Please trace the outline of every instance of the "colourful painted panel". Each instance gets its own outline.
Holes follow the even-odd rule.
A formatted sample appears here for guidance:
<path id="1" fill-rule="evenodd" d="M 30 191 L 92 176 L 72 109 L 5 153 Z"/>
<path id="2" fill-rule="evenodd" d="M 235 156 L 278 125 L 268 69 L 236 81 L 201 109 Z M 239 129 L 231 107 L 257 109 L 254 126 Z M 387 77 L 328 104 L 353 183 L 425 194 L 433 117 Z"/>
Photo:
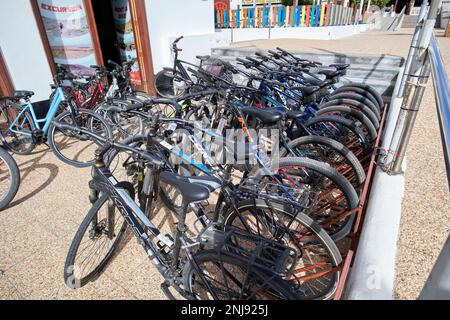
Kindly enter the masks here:
<path id="1" fill-rule="evenodd" d="M 311 6 L 309 5 L 307 6 L 306 7 L 306 17 L 305 15 L 306 20 L 305 22 L 306 26 L 310 26 L 310 22 Z"/>

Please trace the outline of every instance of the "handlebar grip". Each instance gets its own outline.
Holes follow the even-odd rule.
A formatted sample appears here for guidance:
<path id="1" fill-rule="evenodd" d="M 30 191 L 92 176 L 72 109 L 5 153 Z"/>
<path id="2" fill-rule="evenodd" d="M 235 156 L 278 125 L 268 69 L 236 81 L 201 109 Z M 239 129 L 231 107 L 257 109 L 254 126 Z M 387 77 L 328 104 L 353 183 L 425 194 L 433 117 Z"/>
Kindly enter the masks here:
<path id="1" fill-rule="evenodd" d="M 247 60 L 251 62 L 253 62 L 254 65 L 257 66 L 261 65 L 261 62 L 251 57 L 246 57 Z"/>
<path id="2" fill-rule="evenodd" d="M 236 61 L 240 62 L 244 64 L 248 64 L 249 62 L 248 61 L 238 57 L 237 59 L 236 57 Z"/>
<path id="3" fill-rule="evenodd" d="M 115 67 L 120 67 L 118 68 L 122 67 L 117 63 L 111 60 L 108 60 L 107 63 Z"/>
<path id="4" fill-rule="evenodd" d="M 289 53 L 285 50 L 279 47 L 276 47 L 277 50 L 283 53 L 283 55 L 288 55 Z"/>

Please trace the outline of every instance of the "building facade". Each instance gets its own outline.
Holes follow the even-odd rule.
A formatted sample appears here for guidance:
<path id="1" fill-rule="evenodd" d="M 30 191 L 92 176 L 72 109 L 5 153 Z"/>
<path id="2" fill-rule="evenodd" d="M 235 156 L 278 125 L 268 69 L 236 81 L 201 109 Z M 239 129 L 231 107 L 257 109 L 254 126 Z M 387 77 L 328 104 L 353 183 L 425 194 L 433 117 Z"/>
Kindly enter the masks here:
<path id="1" fill-rule="evenodd" d="M 170 41 L 179 36 L 214 34 L 214 0 L 36 0 L 0 1 L 0 66 L 5 65 L 0 70 L 4 85 L 0 85 L 0 94 L 7 95 L 11 87 L 17 90 L 33 90 L 36 94 L 35 99 L 42 100 L 47 99 L 50 93 L 50 84 L 56 71 L 56 64 L 68 65 L 75 72 L 89 72 L 89 66 L 95 64 L 105 64 L 109 59 L 119 62 L 134 58 L 138 60 L 133 69 L 133 77 L 137 87 L 143 90 L 151 91 L 153 75 L 171 62 Z"/>

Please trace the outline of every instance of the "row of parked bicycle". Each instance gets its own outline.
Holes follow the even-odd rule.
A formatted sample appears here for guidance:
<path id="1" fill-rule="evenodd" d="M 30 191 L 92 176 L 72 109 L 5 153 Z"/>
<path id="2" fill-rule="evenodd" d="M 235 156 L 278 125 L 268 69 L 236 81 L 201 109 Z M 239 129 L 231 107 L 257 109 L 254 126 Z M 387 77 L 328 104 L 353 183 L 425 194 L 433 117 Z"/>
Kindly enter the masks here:
<path id="1" fill-rule="evenodd" d="M 134 90 L 129 79 L 132 61 L 121 65 L 110 62 L 110 68 L 94 65 L 95 75 L 77 76 L 62 67 L 58 70 L 48 110 L 39 115 L 30 99 L 32 92 L 20 91 L 13 97 L 5 97 L 0 116 L 9 124 L 2 132 L 4 145 L 17 154 L 29 154 L 36 145 L 47 141 L 55 155 L 64 162 L 77 167 L 92 166 L 92 179 L 89 184 L 92 207 L 80 225 L 69 250 L 64 271 L 64 279 L 69 287 L 78 288 L 97 278 L 118 251 L 128 228 L 135 235 L 164 280 L 161 287 L 169 298 L 175 298 L 174 291 L 186 299 L 331 299 L 340 281 L 342 255 L 336 244 L 351 234 L 361 190 L 366 178 L 364 165 L 373 150 L 384 104 L 380 94 L 368 85 L 356 83 L 339 83 L 350 66 L 346 64 L 323 65 L 318 62 L 302 59 L 282 49 L 228 61 L 199 55 L 199 66 L 178 59 L 180 37 L 172 45 L 175 65 L 156 74 L 154 85 L 159 98 Z M 161 205 L 172 212 L 176 219 L 175 227 L 165 231 L 154 221 Z"/>

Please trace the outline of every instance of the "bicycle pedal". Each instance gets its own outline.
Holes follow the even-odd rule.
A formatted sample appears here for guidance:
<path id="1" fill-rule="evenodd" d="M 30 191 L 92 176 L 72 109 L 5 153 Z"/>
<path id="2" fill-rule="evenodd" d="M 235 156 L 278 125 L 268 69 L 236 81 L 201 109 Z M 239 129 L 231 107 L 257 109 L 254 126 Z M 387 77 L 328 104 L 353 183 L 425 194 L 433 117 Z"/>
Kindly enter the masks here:
<path id="1" fill-rule="evenodd" d="M 34 143 L 40 143 L 44 141 L 44 135 L 42 130 L 37 129 L 32 131 L 32 139 Z"/>
<path id="2" fill-rule="evenodd" d="M 170 248 L 167 247 L 163 242 L 159 240 L 159 241 L 156 242 L 156 244 L 160 252 L 162 252 L 166 254 L 169 254 L 170 252 Z M 168 234 L 165 234 L 165 238 L 166 237 L 173 242 L 174 242 L 174 240 L 172 236 Z"/>
<path id="3" fill-rule="evenodd" d="M 161 289 L 166 296 L 169 300 L 177 300 L 174 295 L 170 292 L 169 287 L 170 286 L 165 283 L 162 283 L 160 286 Z"/>

